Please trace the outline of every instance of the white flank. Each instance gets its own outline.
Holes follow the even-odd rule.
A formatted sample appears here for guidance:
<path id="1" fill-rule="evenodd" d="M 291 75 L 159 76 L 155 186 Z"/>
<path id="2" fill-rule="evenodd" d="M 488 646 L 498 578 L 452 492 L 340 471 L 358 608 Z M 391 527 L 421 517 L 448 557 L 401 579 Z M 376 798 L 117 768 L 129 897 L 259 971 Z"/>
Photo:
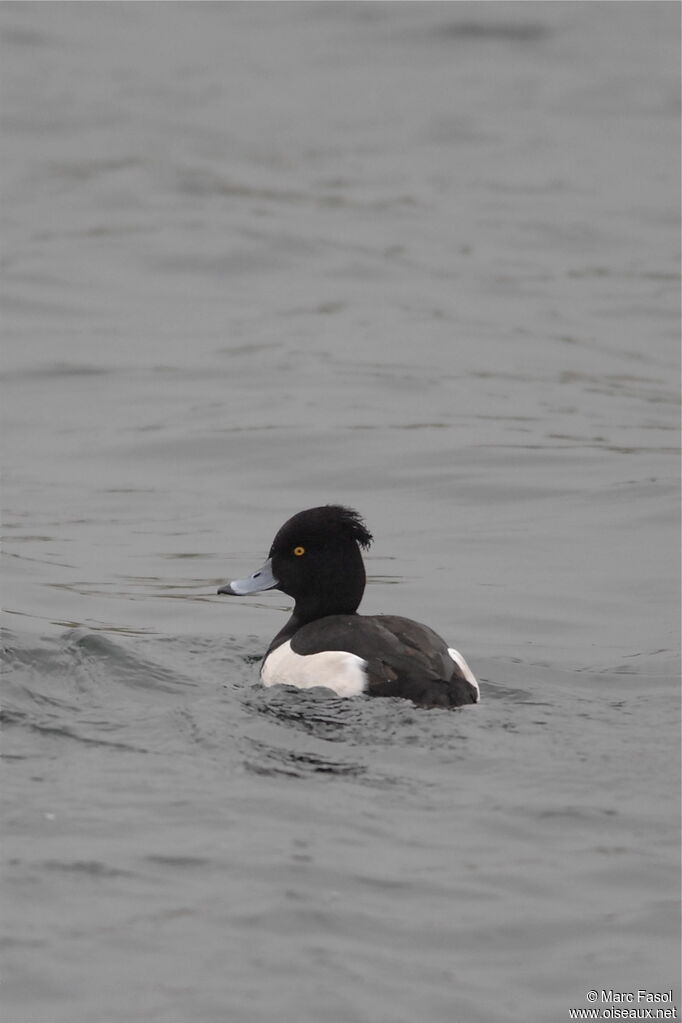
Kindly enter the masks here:
<path id="1" fill-rule="evenodd" d="M 299 655 L 292 650 L 290 640 L 278 647 L 268 655 L 261 669 L 261 678 L 264 685 L 268 687 L 279 684 L 284 684 L 306 689 L 321 686 L 331 690 L 341 697 L 351 697 L 359 695 L 365 691 L 366 681 L 365 669 L 367 662 L 355 654 L 344 651 L 327 651 L 309 655 Z"/>
<path id="2" fill-rule="evenodd" d="M 448 648 L 449 654 L 461 670 L 465 678 L 476 690 L 476 702 L 480 702 L 480 690 L 478 682 L 462 654 L 454 648 Z"/>

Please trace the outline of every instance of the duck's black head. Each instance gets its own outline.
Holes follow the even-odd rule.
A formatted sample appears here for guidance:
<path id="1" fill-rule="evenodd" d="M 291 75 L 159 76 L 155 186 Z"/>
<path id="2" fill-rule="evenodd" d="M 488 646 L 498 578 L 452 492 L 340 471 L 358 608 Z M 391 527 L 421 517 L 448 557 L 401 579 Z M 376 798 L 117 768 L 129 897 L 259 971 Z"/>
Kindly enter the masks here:
<path id="1" fill-rule="evenodd" d="M 340 613 L 353 613 L 361 601 L 366 581 L 365 570 L 359 547 L 367 548 L 371 543 L 372 537 L 359 514 L 353 510 L 339 505 L 329 505 L 303 511 L 293 516 L 279 530 L 270 549 L 273 575 L 278 581 L 278 588 L 295 599 L 298 612 L 315 605 L 323 614 Z"/>
<path id="2" fill-rule="evenodd" d="M 338 505 L 327 505 L 298 512 L 280 528 L 271 546 L 268 562 L 248 580 L 240 580 L 220 589 L 219 593 L 244 594 L 274 587 L 293 597 L 296 603 L 295 614 L 298 621 L 307 621 L 332 614 L 350 614 L 355 612 L 362 598 L 366 579 L 360 548 L 368 549 L 373 539 L 359 514 L 352 509 Z"/>

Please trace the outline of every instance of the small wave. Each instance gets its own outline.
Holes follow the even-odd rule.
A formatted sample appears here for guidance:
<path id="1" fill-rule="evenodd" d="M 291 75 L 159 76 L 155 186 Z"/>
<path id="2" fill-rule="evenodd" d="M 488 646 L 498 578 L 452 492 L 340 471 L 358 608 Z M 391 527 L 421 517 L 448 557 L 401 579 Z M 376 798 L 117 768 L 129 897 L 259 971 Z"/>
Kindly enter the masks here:
<path id="1" fill-rule="evenodd" d="M 529 43 L 543 40 L 551 34 L 548 26 L 538 22 L 515 23 L 489 22 L 464 22 L 447 23 L 436 27 L 435 32 L 439 38 L 462 40 L 468 42 L 483 42 L 494 41 L 518 43 Z"/>
<path id="2" fill-rule="evenodd" d="M 131 688 L 164 692 L 176 692 L 187 687 L 193 687 L 197 684 L 177 671 L 140 656 L 102 634 L 77 629 L 67 637 L 65 648 L 71 655 L 74 663 L 85 677 L 85 681 L 95 683 L 103 678 L 108 683 L 114 682 L 121 683 Z"/>
<path id="3" fill-rule="evenodd" d="M 47 870 L 74 873 L 97 878 L 109 878 L 134 876 L 134 872 L 119 868 L 113 867 L 108 864 L 95 860 L 77 860 L 73 861 L 51 860 L 45 860 L 40 865 Z"/>
<path id="4" fill-rule="evenodd" d="M 58 739 L 69 739 L 83 744 L 107 747 L 124 751 L 147 753 L 147 749 L 127 743 L 109 740 L 98 737 L 82 734 L 71 727 L 63 724 L 50 723 L 39 720 L 27 713 L 9 708 L 6 708 L 0 712 L 0 723 L 4 726 L 19 726 L 47 737 L 52 737 Z"/>
<path id="5" fill-rule="evenodd" d="M 156 866 L 161 866 L 187 868 L 197 868 L 202 869 L 212 865 L 212 861 L 208 858 L 189 855 L 153 854 L 149 854 L 143 857 L 145 861 Z"/>
<path id="6" fill-rule="evenodd" d="M 349 776 L 355 777 L 366 774 L 366 767 L 362 764 L 345 760 L 333 760 L 328 757 L 307 751 L 296 751 L 290 748 L 278 747 L 252 739 L 246 740 L 247 750 L 244 760 L 244 767 L 250 773 L 267 776 L 282 775 L 301 778 L 313 775 Z"/>

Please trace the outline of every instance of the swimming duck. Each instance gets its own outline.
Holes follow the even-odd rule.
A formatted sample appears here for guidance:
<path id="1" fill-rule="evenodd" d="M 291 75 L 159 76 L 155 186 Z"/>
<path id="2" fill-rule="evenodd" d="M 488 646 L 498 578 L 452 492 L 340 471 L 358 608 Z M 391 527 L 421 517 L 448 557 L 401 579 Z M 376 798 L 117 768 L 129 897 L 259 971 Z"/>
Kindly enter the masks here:
<path id="1" fill-rule="evenodd" d="M 368 549 L 373 539 L 359 513 L 352 509 L 335 504 L 303 510 L 288 520 L 277 532 L 264 565 L 246 579 L 233 581 L 219 588 L 217 594 L 241 596 L 272 589 L 280 590 L 296 601 L 292 615 L 270 644 L 260 667 L 263 685 L 285 684 L 305 689 L 321 685 L 334 691 L 340 697 L 351 697 L 363 694 L 378 697 L 402 697 L 426 707 L 452 707 L 479 702 L 479 685 L 462 655 L 431 629 L 408 618 L 390 615 L 363 616 L 356 613 L 365 589 L 366 575 L 360 548 Z"/>

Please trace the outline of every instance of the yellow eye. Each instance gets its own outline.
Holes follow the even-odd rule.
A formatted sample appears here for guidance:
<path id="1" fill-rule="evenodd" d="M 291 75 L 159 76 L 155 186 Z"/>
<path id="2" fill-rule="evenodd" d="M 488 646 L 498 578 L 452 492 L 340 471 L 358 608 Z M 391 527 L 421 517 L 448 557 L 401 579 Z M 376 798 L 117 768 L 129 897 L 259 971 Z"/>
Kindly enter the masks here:
<path id="1" fill-rule="evenodd" d="M 296 546 L 293 551 L 294 555 L 298 557 L 304 555 L 305 553 L 305 548 L 302 546 Z"/>

